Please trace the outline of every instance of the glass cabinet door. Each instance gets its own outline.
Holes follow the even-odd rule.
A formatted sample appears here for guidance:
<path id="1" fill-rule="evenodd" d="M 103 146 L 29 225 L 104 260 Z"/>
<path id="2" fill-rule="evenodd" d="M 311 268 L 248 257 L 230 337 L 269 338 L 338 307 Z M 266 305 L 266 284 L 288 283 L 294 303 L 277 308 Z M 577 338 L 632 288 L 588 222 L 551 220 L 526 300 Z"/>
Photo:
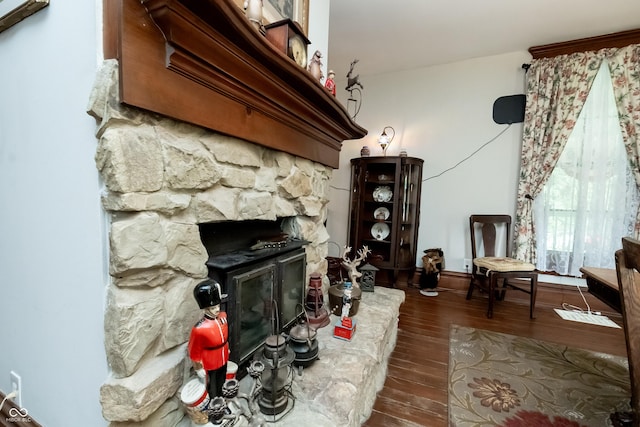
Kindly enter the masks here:
<path id="1" fill-rule="evenodd" d="M 421 181 L 421 162 L 416 163 L 411 159 L 406 159 L 402 164 L 401 181 L 401 193 L 399 202 L 400 206 L 400 227 L 398 241 L 398 247 L 399 253 L 397 261 L 397 267 L 402 268 L 409 268 L 415 266 L 417 247 L 417 243 L 419 220 Z"/>

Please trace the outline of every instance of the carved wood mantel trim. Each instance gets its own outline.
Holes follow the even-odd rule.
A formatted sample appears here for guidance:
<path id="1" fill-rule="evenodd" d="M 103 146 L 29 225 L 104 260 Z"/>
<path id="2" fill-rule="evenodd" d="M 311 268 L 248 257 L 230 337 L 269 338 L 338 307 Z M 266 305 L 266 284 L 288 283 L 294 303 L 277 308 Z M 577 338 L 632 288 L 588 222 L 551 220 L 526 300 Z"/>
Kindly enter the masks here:
<path id="1" fill-rule="evenodd" d="M 619 48 L 634 44 L 640 43 L 640 29 L 634 29 L 610 34 L 550 44 L 530 47 L 529 52 L 534 59 L 549 57 L 553 57 L 565 54 L 570 54 L 578 52 L 595 51 L 605 48 Z"/>
<path id="2" fill-rule="evenodd" d="M 128 104 L 318 162 L 334 168 L 338 167 L 342 140 L 362 138 L 367 132 L 350 118 L 345 108 L 309 73 L 284 54 L 276 50 L 249 21 L 232 0 L 110 0 L 105 3 L 105 56 L 113 55 L 119 60 L 121 101 Z"/>

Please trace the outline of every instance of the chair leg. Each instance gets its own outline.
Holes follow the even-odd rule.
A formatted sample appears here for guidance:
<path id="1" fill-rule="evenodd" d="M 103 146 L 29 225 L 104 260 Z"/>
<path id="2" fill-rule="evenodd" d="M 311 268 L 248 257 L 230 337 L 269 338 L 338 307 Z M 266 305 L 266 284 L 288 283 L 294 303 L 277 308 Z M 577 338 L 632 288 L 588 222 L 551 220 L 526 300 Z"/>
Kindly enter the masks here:
<path id="1" fill-rule="evenodd" d="M 466 297 L 467 300 L 471 299 L 475 284 L 475 281 L 473 275 L 471 279 Z"/>
<path id="2" fill-rule="evenodd" d="M 476 285 L 476 277 L 475 277 L 472 272 L 471 276 L 471 280 L 469 282 L 469 288 L 467 291 L 467 299 L 471 299 L 471 295 L 473 295 L 473 290 L 475 289 Z"/>
<path id="3" fill-rule="evenodd" d="M 506 293 L 506 290 L 508 282 L 506 278 L 504 279 L 503 280 L 502 285 L 499 289 L 496 287 L 497 296 L 497 300 L 499 301 L 503 301 L 505 297 Z"/>
<path id="4" fill-rule="evenodd" d="M 530 317 L 531 319 L 535 319 L 534 312 L 536 299 L 537 289 L 537 279 L 538 279 L 537 275 L 534 275 L 531 279 L 531 284 L 530 305 Z"/>
<path id="5" fill-rule="evenodd" d="M 632 427 L 634 424 L 635 414 L 632 412 L 615 412 L 610 415 L 610 419 L 614 427 Z"/>
<path id="6" fill-rule="evenodd" d="M 495 293 L 497 280 L 497 276 L 493 274 L 490 274 L 489 283 L 489 290 L 488 288 L 489 298 L 487 316 L 487 318 L 492 318 L 493 312 L 493 306 L 495 298 Z"/>

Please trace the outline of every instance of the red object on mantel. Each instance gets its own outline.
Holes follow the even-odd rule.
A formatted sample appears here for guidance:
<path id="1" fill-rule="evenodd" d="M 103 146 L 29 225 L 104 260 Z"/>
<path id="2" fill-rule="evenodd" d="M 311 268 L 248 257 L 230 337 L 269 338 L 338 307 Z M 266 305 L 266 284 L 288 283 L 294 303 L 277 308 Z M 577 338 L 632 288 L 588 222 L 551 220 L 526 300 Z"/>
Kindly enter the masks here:
<path id="1" fill-rule="evenodd" d="M 350 341 L 355 333 L 356 331 L 356 320 L 349 317 L 337 321 L 334 327 L 334 337 L 345 340 Z"/>

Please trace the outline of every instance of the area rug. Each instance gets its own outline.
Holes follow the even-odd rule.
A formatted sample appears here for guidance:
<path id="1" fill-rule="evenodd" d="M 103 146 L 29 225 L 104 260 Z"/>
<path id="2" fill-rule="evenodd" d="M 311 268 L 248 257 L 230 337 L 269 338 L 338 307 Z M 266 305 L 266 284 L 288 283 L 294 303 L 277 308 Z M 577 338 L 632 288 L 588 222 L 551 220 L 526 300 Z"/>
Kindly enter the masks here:
<path id="1" fill-rule="evenodd" d="M 528 426 L 597 427 L 610 426 L 609 416 L 612 412 L 629 410 L 630 389 L 627 357 L 619 357 L 511 335 L 452 325 L 450 332 L 449 381 L 448 385 L 449 413 L 449 425 L 457 427 L 472 426 L 476 427 L 487 426 L 518 427 Z"/>

